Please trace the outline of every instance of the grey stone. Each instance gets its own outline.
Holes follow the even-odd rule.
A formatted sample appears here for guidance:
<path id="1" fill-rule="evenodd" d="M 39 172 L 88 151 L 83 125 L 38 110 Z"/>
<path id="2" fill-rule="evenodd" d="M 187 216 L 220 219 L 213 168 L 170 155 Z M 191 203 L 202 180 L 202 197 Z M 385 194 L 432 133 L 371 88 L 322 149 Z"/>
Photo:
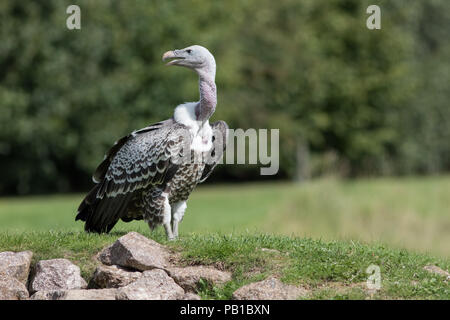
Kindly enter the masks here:
<path id="1" fill-rule="evenodd" d="M 111 266 L 103 265 L 99 265 L 96 269 L 91 280 L 94 287 L 99 288 L 117 288 L 125 286 L 131 283 L 141 277 L 143 273 L 136 271 L 131 271 L 121 267 L 113 265 Z"/>
<path id="2" fill-rule="evenodd" d="M 145 271 L 141 278 L 126 286 L 118 289 L 116 297 L 117 300 L 176 300 L 183 299 L 185 291 L 178 285 L 177 285 L 173 279 L 169 277 L 165 271 L 160 269 L 155 269 L 153 270 Z"/>
<path id="3" fill-rule="evenodd" d="M 297 286 L 283 284 L 282 282 L 275 278 L 270 278 L 265 280 L 249 284 L 242 287 L 236 290 L 232 295 L 232 299 L 237 300 L 293 300 L 307 294 L 309 292 L 305 289 Z"/>
<path id="4" fill-rule="evenodd" d="M 201 300 L 201 297 L 198 295 L 191 292 L 187 292 L 182 298 L 181 300 Z"/>
<path id="5" fill-rule="evenodd" d="M 64 296 L 65 292 L 65 290 L 43 290 L 35 292 L 32 296 L 31 294 L 30 300 L 59 300 Z"/>
<path id="6" fill-rule="evenodd" d="M 436 274 L 441 276 L 446 277 L 447 280 L 450 280 L 450 274 L 449 272 L 444 270 L 437 266 L 433 265 L 428 265 L 424 267 L 424 270 L 428 271 L 428 272 Z"/>
<path id="7" fill-rule="evenodd" d="M 29 295 L 28 291 L 24 284 L 15 278 L 8 275 L 4 273 L 0 273 L 0 300 L 24 300 L 28 299 Z"/>
<path id="8" fill-rule="evenodd" d="M 89 290 L 77 289 L 75 290 L 45 290 L 39 291 L 32 295 L 30 299 L 33 300 L 115 300 L 116 293 L 116 289 L 91 289 Z"/>
<path id="9" fill-rule="evenodd" d="M 39 261 L 36 265 L 35 272 L 30 284 L 30 292 L 35 293 L 33 292 L 44 290 L 61 290 L 82 289 L 87 287 L 87 282 L 80 276 L 80 268 L 66 259 L 53 259 L 51 260 L 45 260 Z"/>
<path id="10" fill-rule="evenodd" d="M 203 279 L 210 283 L 215 284 L 222 284 L 226 282 L 231 280 L 231 273 L 223 271 L 218 270 L 212 267 L 204 266 L 190 266 L 188 267 L 173 267 L 167 269 L 168 274 L 174 279 L 177 284 L 181 286 L 184 290 L 195 292 L 201 279 Z"/>
<path id="11" fill-rule="evenodd" d="M 26 285 L 30 269 L 30 266 L 33 254 L 31 251 L 15 252 L 0 252 L 0 272 L 9 276 L 15 278 L 21 282 L 22 284 Z"/>
<path id="12" fill-rule="evenodd" d="M 160 268 L 164 269 L 170 265 L 169 260 L 170 254 L 162 245 L 135 232 L 131 232 L 119 238 L 113 245 L 106 248 L 100 253 L 98 257 L 101 262 L 108 265 L 116 265 L 127 268 L 130 268 L 142 271 L 149 270 L 156 268 Z"/>

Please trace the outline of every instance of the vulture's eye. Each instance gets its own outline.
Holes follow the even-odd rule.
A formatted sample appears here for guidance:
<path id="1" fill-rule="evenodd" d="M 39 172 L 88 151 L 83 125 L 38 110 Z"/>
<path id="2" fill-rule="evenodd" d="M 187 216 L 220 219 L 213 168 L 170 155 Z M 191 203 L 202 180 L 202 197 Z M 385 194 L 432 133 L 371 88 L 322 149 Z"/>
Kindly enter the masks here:
<path id="1" fill-rule="evenodd" d="M 186 51 L 189 55 L 190 53 L 191 55 L 192 51 L 191 49 L 187 49 Z"/>

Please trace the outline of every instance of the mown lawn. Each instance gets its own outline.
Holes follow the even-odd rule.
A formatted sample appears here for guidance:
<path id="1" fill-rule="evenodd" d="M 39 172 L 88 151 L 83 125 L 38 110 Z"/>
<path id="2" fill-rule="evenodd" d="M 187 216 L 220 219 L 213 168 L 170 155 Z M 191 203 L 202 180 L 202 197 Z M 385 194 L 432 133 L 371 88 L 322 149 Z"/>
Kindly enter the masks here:
<path id="1" fill-rule="evenodd" d="M 434 264 L 448 271 L 450 267 L 450 177 L 387 179 L 344 181 L 330 179 L 314 181 L 306 184 L 275 183 L 216 186 L 201 186 L 192 194 L 184 220 L 181 225 L 181 239 L 167 244 L 182 255 L 184 264 L 212 264 L 233 271 L 233 281 L 222 288 L 212 288 L 205 284 L 199 291 L 203 298 L 228 299 L 234 290 L 245 283 L 262 279 L 271 274 L 279 276 L 283 281 L 304 286 L 310 290 L 309 298 L 344 299 L 384 298 L 399 299 L 450 299 L 449 283 L 443 277 L 431 274 L 423 270 L 424 265 Z M 105 246 L 130 230 L 137 231 L 160 242 L 166 243 L 162 228 L 151 234 L 144 222 L 119 223 L 109 235 L 86 234 L 82 230 L 82 223 L 74 221 L 76 209 L 83 195 L 52 196 L 17 198 L 0 198 L 0 251 L 32 250 L 35 254 L 34 261 L 65 256 L 78 264 L 87 281 L 97 263 L 92 257 Z M 370 264 L 380 266 L 383 288 L 376 293 L 368 292 L 365 283 L 368 276 L 365 271 Z M 261 251 L 261 248 L 275 249 L 280 252 Z"/>

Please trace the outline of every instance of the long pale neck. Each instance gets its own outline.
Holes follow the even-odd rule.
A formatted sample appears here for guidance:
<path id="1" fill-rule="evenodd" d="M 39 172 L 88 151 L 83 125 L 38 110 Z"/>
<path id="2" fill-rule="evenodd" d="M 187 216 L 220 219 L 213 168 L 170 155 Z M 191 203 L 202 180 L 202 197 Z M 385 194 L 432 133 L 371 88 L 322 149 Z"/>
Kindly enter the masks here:
<path id="1" fill-rule="evenodd" d="M 198 121 L 205 121 L 209 119 L 214 112 L 216 107 L 217 101 L 217 91 L 214 79 L 215 77 L 214 72 L 199 72 L 199 82 L 200 100 L 195 111 L 196 116 Z"/>

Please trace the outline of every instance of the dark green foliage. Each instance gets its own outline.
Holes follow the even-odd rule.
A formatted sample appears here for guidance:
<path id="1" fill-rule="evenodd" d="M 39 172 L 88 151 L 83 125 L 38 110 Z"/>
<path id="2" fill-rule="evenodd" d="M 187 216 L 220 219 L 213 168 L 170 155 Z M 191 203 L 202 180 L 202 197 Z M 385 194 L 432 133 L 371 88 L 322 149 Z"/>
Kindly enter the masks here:
<path id="1" fill-rule="evenodd" d="M 121 136 L 155 121 L 170 117 L 176 105 L 185 101 L 195 101 L 198 97 L 196 76 L 186 70 L 165 67 L 161 61 L 162 52 L 196 43 L 208 47 L 216 55 L 219 104 L 214 119 L 225 119 L 232 128 L 281 128 L 281 170 L 278 177 L 294 176 L 296 141 L 300 138 L 307 142 L 315 159 L 323 165 L 328 154 L 333 154 L 343 174 L 399 174 L 441 172 L 450 168 L 450 112 L 447 103 L 449 95 L 450 47 L 448 39 L 450 3 L 445 0 L 427 1 L 291 0 L 274 2 L 268 0 L 232 1 L 75 1 L 82 8 L 81 30 L 71 31 L 66 28 L 66 9 L 73 1 L 50 0 L 30 2 L 7 0 L 0 3 L 0 193 L 24 193 L 54 191 L 87 190 L 90 181 L 89 177 L 107 149 Z M 259 173 L 257 166 L 222 166 L 214 175 L 216 179 L 255 178 Z M 379 4 L 382 9 L 382 30 L 371 31 L 365 27 L 368 4 Z"/>

